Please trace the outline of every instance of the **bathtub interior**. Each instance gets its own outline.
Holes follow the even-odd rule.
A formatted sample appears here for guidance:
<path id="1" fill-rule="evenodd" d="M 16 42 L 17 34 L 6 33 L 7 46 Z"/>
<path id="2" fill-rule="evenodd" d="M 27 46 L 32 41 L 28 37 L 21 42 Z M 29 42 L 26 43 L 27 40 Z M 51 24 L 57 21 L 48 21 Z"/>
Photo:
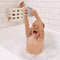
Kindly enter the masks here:
<path id="1" fill-rule="evenodd" d="M 0 45 L 0 60 L 27 60 L 21 57 L 19 57 L 14 54 L 4 47 L 5 46 Z"/>
<path id="2" fill-rule="evenodd" d="M 2 45 L 10 51 L 15 54 L 19 56 L 26 57 L 27 53 L 26 55 L 26 40 L 25 29 L 24 24 L 20 24 L 22 25 L 18 25 L 6 28 L 0 29 L 0 44 Z M 46 59 L 47 60 L 48 58 L 49 56 L 49 58 L 53 57 L 53 59 L 56 59 L 54 58 L 59 57 L 60 53 L 60 40 L 59 42 L 60 38 L 60 33 L 54 32 L 55 31 L 50 31 L 45 29 L 45 35 L 44 46 L 43 51 L 40 55 L 39 59 Z M 34 59 L 30 59 L 30 57 L 27 59 L 30 60 L 28 59 L 32 60 Z"/>

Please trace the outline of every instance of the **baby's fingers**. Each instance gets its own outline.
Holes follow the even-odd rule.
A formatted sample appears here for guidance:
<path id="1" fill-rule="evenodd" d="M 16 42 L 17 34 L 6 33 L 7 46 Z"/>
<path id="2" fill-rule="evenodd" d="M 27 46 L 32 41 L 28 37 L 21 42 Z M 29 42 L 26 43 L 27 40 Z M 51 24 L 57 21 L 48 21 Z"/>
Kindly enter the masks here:
<path id="1" fill-rule="evenodd" d="M 25 8 L 24 13 L 26 16 L 28 13 L 28 12 L 27 8 Z"/>
<path id="2" fill-rule="evenodd" d="M 24 11 L 28 11 L 26 7 L 24 10 Z"/>
<path id="3" fill-rule="evenodd" d="M 27 15 L 29 13 L 26 11 L 24 11 L 24 15 Z"/>
<path id="4" fill-rule="evenodd" d="M 26 14 L 29 12 L 25 11 L 23 12 Z"/>

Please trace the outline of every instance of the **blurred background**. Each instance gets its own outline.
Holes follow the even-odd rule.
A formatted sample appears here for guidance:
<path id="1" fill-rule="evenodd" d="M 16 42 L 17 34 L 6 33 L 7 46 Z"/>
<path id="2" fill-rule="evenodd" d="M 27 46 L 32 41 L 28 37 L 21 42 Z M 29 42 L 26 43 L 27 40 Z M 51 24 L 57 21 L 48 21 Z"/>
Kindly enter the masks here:
<path id="1" fill-rule="evenodd" d="M 60 0 L 0 0 L 0 27 L 3 23 L 4 24 L 8 23 L 8 8 L 14 8 L 18 7 L 21 1 L 24 1 L 25 2 L 27 6 L 32 7 L 34 9 L 36 9 L 39 14 L 41 19 L 45 25 L 45 28 L 50 30 L 54 30 L 55 31 L 60 32 Z M 32 16 L 30 19 L 31 19 L 31 23 L 33 19 L 32 20 Z"/>

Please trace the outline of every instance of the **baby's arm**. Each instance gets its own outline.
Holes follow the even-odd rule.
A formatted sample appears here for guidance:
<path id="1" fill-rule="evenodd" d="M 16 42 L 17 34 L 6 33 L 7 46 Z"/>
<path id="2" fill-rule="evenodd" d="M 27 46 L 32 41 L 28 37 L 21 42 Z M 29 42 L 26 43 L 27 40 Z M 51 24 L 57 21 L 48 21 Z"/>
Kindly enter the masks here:
<path id="1" fill-rule="evenodd" d="M 44 39 L 44 31 L 43 24 L 36 10 L 32 10 L 30 13 L 34 16 L 35 16 L 35 17 L 37 20 L 39 25 L 40 31 L 40 38 L 43 39 Z"/>
<path id="2" fill-rule="evenodd" d="M 30 35 L 29 31 L 30 27 L 29 29 L 29 24 L 27 14 L 28 12 L 26 8 L 25 7 L 24 14 L 24 20 L 26 32 L 27 37 L 31 36 Z"/>

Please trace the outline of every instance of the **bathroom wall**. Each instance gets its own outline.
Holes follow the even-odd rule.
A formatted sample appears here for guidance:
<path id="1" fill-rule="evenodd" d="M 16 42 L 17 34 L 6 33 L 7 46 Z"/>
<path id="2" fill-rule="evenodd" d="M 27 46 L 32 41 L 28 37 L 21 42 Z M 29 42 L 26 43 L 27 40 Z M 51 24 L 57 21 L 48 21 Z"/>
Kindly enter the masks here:
<path id="1" fill-rule="evenodd" d="M 41 18 L 45 25 L 45 28 L 56 31 L 60 32 L 60 0 L 24 0 L 27 5 L 37 10 Z M 3 24 L 9 23 L 8 22 L 7 20 L 8 16 L 8 8 L 18 7 L 19 4 L 21 0 L 0 0 L 0 27 L 2 23 Z"/>

